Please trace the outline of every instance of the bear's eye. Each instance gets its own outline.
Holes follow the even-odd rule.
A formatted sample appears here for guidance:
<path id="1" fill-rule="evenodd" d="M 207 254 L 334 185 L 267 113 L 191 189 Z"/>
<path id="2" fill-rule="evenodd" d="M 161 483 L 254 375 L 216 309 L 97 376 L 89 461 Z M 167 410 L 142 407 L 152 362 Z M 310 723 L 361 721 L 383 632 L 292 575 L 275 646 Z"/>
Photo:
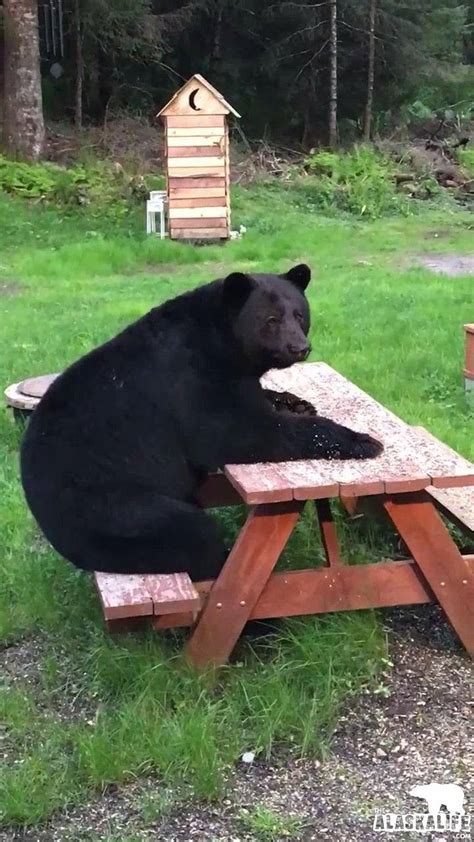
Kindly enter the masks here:
<path id="1" fill-rule="evenodd" d="M 303 319 L 303 315 L 299 312 L 295 311 L 295 317 L 300 321 L 304 320 Z"/>
<path id="2" fill-rule="evenodd" d="M 279 323 L 277 317 L 273 316 L 271 316 L 267 318 L 266 323 L 268 325 L 273 326 Z"/>

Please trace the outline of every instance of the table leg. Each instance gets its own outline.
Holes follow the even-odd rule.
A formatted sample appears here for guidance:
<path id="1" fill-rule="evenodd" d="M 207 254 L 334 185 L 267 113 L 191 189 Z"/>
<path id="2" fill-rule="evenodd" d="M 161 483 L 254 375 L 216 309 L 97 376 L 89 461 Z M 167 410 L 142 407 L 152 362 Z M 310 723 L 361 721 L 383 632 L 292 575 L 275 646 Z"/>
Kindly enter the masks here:
<path id="1" fill-rule="evenodd" d="M 222 570 L 212 588 L 199 620 L 187 644 L 187 654 L 197 668 L 203 668 L 209 665 L 217 666 L 226 662 L 234 647 L 281 554 L 298 520 L 305 501 L 293 501 L 286 503 L 279 503 L 257 506 L 251 512 Z"/>
<path id="2" fill-rule="evenodd" d="M 423 575 L 469 654 L 474 657 L 474 571 L 466 558 L 462 556 L 443 523 L 429 495 L 425 491 L 410 494 L 396 495 L 386 498 L 384 507 Z"/>
<path id="3" fill-rule="evenodd" d="M 336 528 L 328 499 L 317 499 L 315 503 L 321 534 L 324 549 L 328 566 L 333 567 L 341 565 L 340 550 Z"/>

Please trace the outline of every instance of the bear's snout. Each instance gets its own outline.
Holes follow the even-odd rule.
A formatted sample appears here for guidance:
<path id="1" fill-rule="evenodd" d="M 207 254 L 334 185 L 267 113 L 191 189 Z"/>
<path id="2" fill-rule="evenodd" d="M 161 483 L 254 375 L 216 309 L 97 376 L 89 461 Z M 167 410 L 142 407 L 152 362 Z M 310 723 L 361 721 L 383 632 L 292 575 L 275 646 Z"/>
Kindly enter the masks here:
<path id="1" fill-rule="evenodd" d="M 296 361 L 304 361 L 308 357 L 311 350 L 311 347 L 308 342 L 297 344 L 288 344 L 287 348 L 290 355 Z"/>

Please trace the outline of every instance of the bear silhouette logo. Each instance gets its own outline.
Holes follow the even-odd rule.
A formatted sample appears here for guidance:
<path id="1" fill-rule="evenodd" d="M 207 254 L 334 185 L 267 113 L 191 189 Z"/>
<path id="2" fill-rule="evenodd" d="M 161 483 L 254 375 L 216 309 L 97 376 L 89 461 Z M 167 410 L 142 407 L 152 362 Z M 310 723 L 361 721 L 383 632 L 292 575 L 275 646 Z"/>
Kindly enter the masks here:
<path id="1" fill-rule="evenodd" d="M 443 805 L 449 813 L 458 813 L 463 816 L 466 813 L 463 806 L 465 797 L 463 789 L 459 786 L 455 784 L 442 784 L 433 783 L 426 785 L 418 785 L 413 787 L 408 794 L 414 797 L 426 799 L 429 814 L 437 817 Z"/>

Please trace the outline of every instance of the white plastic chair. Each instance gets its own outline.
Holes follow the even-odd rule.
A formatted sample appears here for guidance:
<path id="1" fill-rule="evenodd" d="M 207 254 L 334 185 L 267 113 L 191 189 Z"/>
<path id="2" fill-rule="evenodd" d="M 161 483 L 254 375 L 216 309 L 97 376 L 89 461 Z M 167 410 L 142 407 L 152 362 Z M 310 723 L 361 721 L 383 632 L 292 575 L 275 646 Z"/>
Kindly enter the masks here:
<path id="1" fill-rule="evenodd" d="M 156 214 L 160 214 L 160 238 L 162 239 L 166 236 L 165 231 L 165 214 L 166 200 L 167 196 L 166 191 L 150 191 L 150 197 L 146 203 L 146 228 L 147 234 L 152 234 L 156 233 Z"/>

